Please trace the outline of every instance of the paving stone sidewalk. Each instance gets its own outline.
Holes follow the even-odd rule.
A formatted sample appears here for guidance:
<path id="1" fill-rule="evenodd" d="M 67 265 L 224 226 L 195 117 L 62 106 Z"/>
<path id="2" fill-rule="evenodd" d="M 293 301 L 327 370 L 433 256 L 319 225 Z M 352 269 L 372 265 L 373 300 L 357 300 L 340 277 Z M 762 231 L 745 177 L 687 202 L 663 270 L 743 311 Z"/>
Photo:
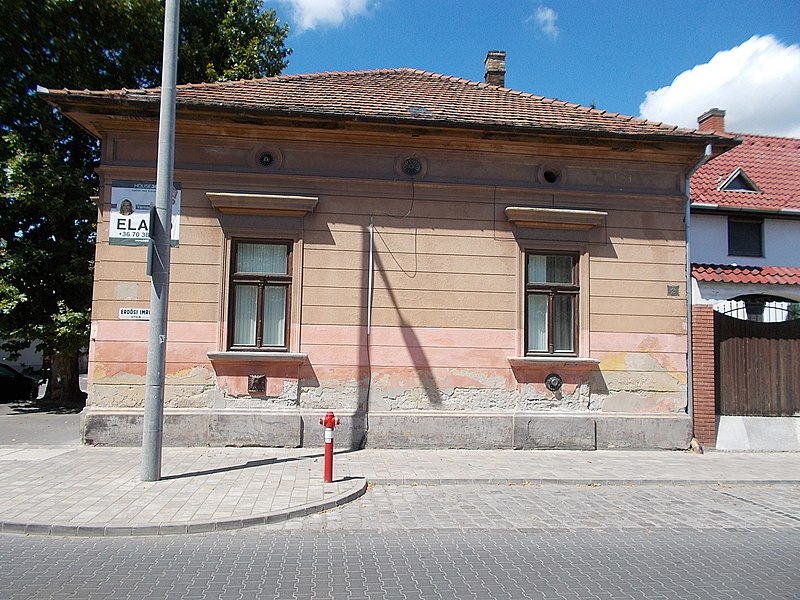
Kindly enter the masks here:
<path id="1" fill-rule="evenodd" d="M 322 452 L 306 449 L 237 448 L 164 448 L 160 482 L 140 482 L 141 449 L 86 447 L 0 447 L 0 531 L 4 533 L 83 536 L 144 535 L 211 532 L 265 524 L 330 509 L 364 495 L 369 482 L 381 484 L 579 483 L 622 484 L 666 483 L 687 485 L 712 482 L 747 483 L 800 483 L 800 453 L 711 453 L 628 451 L 573 452 L 565 451 L 369 450 L 336 453 L 333 484 L 322 483 L 323 463 Z"/>
<path id="2" fill-rule="evenodd" d="M 324 484 L 322 480 L 322 454 L 306 450 L 251 448 L 164 448 L 162 460 L 162 480 L 155 482 L 142 482 L 140 472 L 141 448 L 49 448 L 0 448 L 0 532 L 14 533 L 87 536 L 110 535 L 144 535 L 210 532 L 259 525 L 305 515 L 337 506 L 363 495 L 367 485 L 364 478 L 339 477 L 334 483 Z"/>

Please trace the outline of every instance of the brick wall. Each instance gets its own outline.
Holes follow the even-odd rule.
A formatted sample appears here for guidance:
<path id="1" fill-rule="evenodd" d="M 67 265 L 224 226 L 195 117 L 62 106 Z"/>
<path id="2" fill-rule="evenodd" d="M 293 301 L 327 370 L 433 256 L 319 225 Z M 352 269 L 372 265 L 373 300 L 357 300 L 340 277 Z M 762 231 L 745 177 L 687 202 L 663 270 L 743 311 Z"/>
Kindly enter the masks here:
<path id="1" fill-rule="evenodd" d="M 714 342 L 714 323 L 712 306 L 692 306 L 692 316 L 693 404 L 693 417 L 694 435 L 701 444 L 708 447 L 715 447 L 716 434 L 715 379 Z"/>

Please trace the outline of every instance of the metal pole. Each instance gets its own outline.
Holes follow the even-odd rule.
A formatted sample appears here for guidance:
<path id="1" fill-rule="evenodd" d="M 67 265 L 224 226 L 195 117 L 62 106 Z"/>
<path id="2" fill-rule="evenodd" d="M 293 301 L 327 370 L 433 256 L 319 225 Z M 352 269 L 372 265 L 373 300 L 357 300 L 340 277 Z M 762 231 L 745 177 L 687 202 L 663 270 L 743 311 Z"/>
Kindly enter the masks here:
<path id="1" fill-rule="evenodd" d="M 158 481 L 161 477 L 164 383 L 165 375 L 171 231 L 171 205 L 173 182 L 177 54 L 179 27 L 179 0 L 166 0 L 164 28 L 164 40 L 156 186 L 156 209 L 152 220 L 150 233 L 152 249 L 151 278 L 150 326 L 148 346 L 143 432 L 141 475 L 142 481 Z"/>

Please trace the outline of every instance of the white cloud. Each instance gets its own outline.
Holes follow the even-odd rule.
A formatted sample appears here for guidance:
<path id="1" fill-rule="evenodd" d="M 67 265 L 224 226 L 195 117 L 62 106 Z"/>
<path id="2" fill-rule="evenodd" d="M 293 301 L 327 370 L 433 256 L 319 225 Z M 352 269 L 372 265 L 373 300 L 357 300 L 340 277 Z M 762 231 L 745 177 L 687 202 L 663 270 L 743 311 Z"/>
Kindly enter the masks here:
<path id="1" fill-rule="evenodd" d="M 557 38 L 559 34 L 559 29 L 556 23 L 558 18 L 558 14 L 553 9 L 540 4 L 537 8 L 534 14 L 527 18 L 527 22 L 534 22 L 543 34 L 553 39 Z"/>
<path id="2" fill-rule="evenodd" d="M 647 93 L 646 98 L 640 106 L 641 117 L 687 127 L 697 128 L 697 117 L 712 107 L 726 110 L 726 130 L 734 132 L 792 137 L 800 137 L 800 45 L 784 45 L 772 35 L 753 37 L 732 49 L 719 52 L 707 63 L 698 65 L 678 75 L 670 85 Z"/>
<path id="3" fill-rule="evenodd" d="M 289 5 L 292 16 L 291 20 L 299 31 L 314 29 L 321 26 L 331 26 L 335 27 L 341 25 L 345 20 L 365 14 L 376 4 L 377 0 L 279 0 L 284 4 Z"/>

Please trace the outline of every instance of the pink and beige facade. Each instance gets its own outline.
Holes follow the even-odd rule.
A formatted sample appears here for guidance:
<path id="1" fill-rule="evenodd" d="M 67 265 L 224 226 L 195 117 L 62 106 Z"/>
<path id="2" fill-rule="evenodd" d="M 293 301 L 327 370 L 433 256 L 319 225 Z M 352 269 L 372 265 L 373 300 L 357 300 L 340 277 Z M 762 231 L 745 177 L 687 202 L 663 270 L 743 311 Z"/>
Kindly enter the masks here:
<path id="1" fill-rule="evenodd" d="M 717 136 L 657 124 L 475 82 L 408 69 L 303 75 L 205 85 L 179 86 L 174 180 L 180 186 L 179 237 L 171 255 L 164 443 L 178 445 L 315 446 L 322 442 L 319 418 L 329 409 L 342 419 L 336 447 L 599 448 L 683 448 L 689 444 L 692 423 L 687 413 L 686 176 Z M 124 190 L 155 180 L 158 90 L 98 92 L 50 91 L 42 94 L 102 141 L 96 263 L 87 406 L 82 419 L 86 444 L 140 444 L 149 322 L 126 317 L 149 306 L 146 247 L 119 243 Z"/>

